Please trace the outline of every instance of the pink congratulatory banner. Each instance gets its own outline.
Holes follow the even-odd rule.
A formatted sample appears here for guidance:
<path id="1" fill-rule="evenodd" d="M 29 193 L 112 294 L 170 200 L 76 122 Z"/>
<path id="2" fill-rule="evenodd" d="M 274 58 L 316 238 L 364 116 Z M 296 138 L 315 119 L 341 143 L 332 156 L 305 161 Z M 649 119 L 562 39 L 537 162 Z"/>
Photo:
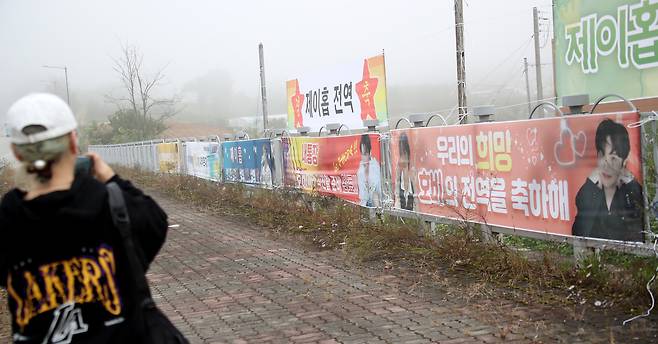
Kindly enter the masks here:
<path id="1" fill-rule="evenodd" d="M 534 120 L 395 130 L 391 132 L 391 151 L 393 188 L 396 208 L 457 219 L 461 219 L 505 227 L 551 233 L 628 241 L 643 241 L 643 209 L 640 128 L 628 128 L 628 124 L 639 121 L 638 112 L 608 114 L 572 116 Z"/>

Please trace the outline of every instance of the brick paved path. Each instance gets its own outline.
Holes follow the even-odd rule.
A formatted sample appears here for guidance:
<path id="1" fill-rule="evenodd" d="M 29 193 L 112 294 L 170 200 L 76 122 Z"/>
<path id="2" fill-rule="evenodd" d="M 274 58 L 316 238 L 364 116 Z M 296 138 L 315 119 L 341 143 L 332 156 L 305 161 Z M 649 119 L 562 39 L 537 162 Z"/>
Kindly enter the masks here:
<path id="1" fill-rule="evenodd" d="M 194 210 L 189 206 L 158 197 L 160 203 L 170 216 L 170 223 L 181 225 L 171 230 L 166 245 L 152 266 L 149 276 L 156 301 L 161 308 L 193 343 L 496 343 L 562 342 L 567 343 L 611 342 L 609 334 L 605 327 L 580 326 L 567 328 L 574 320 L 554 322 L 540 309 L 528 309 L 503 300 L 490 300 L 496 307 L 482 308 L 478 303 L 465 301 L 439 288 L 430 293 L 412 294 L 407 282 L 396 276 L 364 267 L 350 268 L 339 252 L 307 252 L 299 245 L 268 238 L 267 232 L 225 217 L 212 215 Z M 0 344 L 8 340 L 0 330 Z M 633 344 L 646 341 L 632 339 Z"/>
<path id="2" fill-rule="evenodd" d="M 188 206 L 158 198 L 170 216 L 170 223 L 181 225 L 171 230 L 166 246 L 152 266 L 150 277 L 158 304 L 194 343 L 260 343 L 265 342 L 288 343 L 433 343 L 529 343 L 538 338 L 544 342 L 578 343 L 594 341 L 592 331 L 572 331 L 559 324 L 547 324 L 542 321 L 519 327 L 522 322 L 513 314 L 520 313 L 526 320 L 530 314 L 540 319 L 542 310 L 528 311 L 504 301 L 494 314 L 483 314 L 476 304 L 461 304 L 445 294 L 422 297 L 408 293 L 406 288 L 398 288 L 399 282 L 396 277 L 365 268 L 347 269 L 339 252 L 307 252 L 299 246 L 268 239 L 264 230 L 256 230 L 234 220 L 195 211 Z M 602 335 L 607 343 L 610 337 Z M 494 320 L 485 322 L 477 319 Z"/>

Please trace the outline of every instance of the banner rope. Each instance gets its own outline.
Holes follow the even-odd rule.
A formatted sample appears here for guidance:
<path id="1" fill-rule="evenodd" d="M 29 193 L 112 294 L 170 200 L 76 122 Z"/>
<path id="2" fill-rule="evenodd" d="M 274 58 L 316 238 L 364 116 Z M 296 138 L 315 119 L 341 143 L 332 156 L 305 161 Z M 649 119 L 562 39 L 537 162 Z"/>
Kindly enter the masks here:
<path id="1" fill-rule="evenodd" d="M 657 266 L 651 279 L 647 282 L 646 287 L 651 299 L 651 304 L 644 314 L 637 315 L 622 322 L 623 327 L 624 326 L 629 323 L 638 319 L 646 317 L 650 315 L 655 306 L 655 298 L 653 293 L 651 289 L 651 286 L 655 280 L 658 273 L 658 266 Z M 658 241 L 658 236 L 654 233 L 650 231 L 645 231 L 653 240 L 653 248 L 656 258 L 658 258 L 658 253 L 657 249 Z"/>
<path id="2" fill-rule="evenodd" d="M 649 144 L 653 144 L 653 156 L 655 168 L 656 180 L 656 188 L 653 202 L 651 206 L 654 216 L 654 220 L 658 219 L 658 148 L 655 141 L 658 137 L 658 114 L 656 111 L 652 111 L 647 118 L 628 125 L 629 128 L 633 128 L 640 127 L 650 122 L 654 122 L 654 137 L 649 140 Z M 622 323 L 623 326 L 635 320 L 649 316 L 655 307 L 655 298 L 651 288 L 651 286 L 656 279 L 658 272 L 658 266 L 657 266 L 651 279 L 646 283 L 646 289 L 650 296 L 651 300 L 651 304 L 645 313 L 635 316 L 626 320 Z M 655 257 L 658 258 L 658 235 L 651 231 L 642 231 L 646 234 L 653 240 L 653 249 Z"/>
<path id="3" fill-rule="evenodd" d="M 626 126 L 629 128 L 635 128 L 640 127 L 648 123 L 658 120 L 658 113 L 655 112 L 657 111 L 652 111 L 647 117 L 647 118 L 640 120 L 641 121 L 631 123 Z"/>

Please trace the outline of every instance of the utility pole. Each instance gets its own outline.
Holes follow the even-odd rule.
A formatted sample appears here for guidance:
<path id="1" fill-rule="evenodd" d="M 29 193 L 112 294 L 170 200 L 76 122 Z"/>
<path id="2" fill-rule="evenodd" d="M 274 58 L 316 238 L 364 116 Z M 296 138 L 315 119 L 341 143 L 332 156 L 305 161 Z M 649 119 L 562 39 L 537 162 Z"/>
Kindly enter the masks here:
<path id="1" fill-rule="evenodd" d="M 534 33 L 535 55 L 536 82 L 537 84 L 537 102 L 540 102 L 543 98 L 543 93 L 541 65 L 539 34 L 539 16 L 537 7 L 533 7 L 533 15 Z M 542 116 L 542 114 L 539 115 Z"/>
<path id="2" fill-rule="evenodd" d="M 263 44 L 260 42 L 259 47 L 260 74 L 261 86 L 262 108 L 263 116 L 263 131 L 267 130 L 268 126 L 268 111 L 266 91 L 265 71 L 264 58 L 264 51 Z"/>
<path id="3" fill-rule="evenodd" d="M 67 94 L 67 103 L 69 106 L 70 108 L 70 96 L 69 89 L 68 76 L 67 67 L 65 66 L 64 65 L 65 79 Z"/>
<path id="4" fill-rule="evenodd" d="M 532 106 L 529 82 L 529 78 L 528 71 L 529 73 L 528 66 L 528 62 L 526 57 L 524 57 L 524 69 L 526 88 L 528 107 L 528 113 L 529 115 L 532 111 Z"/>
<path id="5" fill-rule="evenodd" d="M 455 0 L 455 21 L 456 43 L 457 70 L 458 92 L 458 106 L 460 119 L 460 123 L 465 123 L 466 121 L 467 105 L 465 89 L 465 57 L 463 35 L 464 30 L 463 9 L 463 4 L 462 0 Z"/>
<path id="6" fill-rule="evenodd" d="M 554 104 L 558 104 L 557 86 L 556 81 L 556 75 L 555 64 L 556 56 L 555 43 L 555 39 L 553 38 L 551 39 L 552 59 L 552 74 L 553 90 Z"/>

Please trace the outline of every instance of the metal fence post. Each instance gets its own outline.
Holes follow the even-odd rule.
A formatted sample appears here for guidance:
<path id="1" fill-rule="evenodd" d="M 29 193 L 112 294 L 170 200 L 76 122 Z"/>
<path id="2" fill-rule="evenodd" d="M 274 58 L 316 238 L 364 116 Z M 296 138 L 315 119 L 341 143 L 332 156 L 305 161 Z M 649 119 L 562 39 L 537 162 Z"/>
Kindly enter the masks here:
<path id="1" fill-rule="evenodd" d="M 392 181 L 393 183 L 391 160 L 391 143 L 389 134 L 380 134 L 380 149 L 382 162 L 381 167 L 382 207 L 385 208 L 393 207 L 395 203 Z"/>

